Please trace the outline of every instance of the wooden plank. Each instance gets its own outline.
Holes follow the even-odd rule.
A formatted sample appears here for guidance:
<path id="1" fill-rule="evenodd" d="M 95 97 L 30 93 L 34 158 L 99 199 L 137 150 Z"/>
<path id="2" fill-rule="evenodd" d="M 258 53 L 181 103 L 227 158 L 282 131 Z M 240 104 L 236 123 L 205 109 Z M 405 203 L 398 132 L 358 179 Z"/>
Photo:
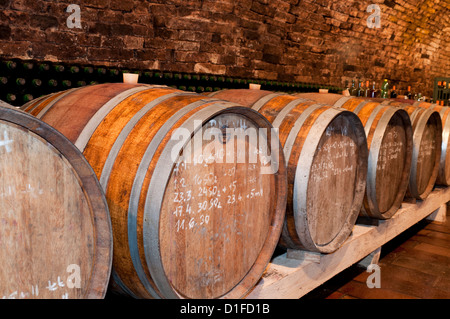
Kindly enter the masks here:
<path id="1" fill-rule="evenodd" d="M 317 263 L 320 263 L 320 259 L 322 255 L 321 253 L 313 252 L 302 250 L 287 249 L 287 252 L 286 257 L 290 259 L 302 260 L 309 261 Z"/>
<path id="2" fill-rule="evenodd" d="M 380 258 L 381 252 L 381 247 L 379 247 L 371 253 L 360 261 L 358 263 L 359 266 L 366 268 L 370 265 L 373 264 L 378 264 Z"/>
<path id="3" fill-rule="evenodd" d="M 447 203 L 445 203 L 440 206 L 440 207 L 427 217 L 427 220 L 444 223 L 446 220 L 447 207 Z"/>
<path id="4" fill-rule="evenodd" d="M 320 263 L 303 260 L 288 259 L 285 253 L 273 259 L 260 281 L 246 297 L 250 299 L 290 299 L 299 298 L 350 266 L 364 258 L 372 252 L 436 210 L 443 204 L 450 200 L 450 188 L 436 188 L 426 199 L 415 204 L 403 203 L 402 207 L 391 219 L 380 221 L 379 226 L 355 225 L 352 234 L 338 250 L 330 254 L 321 256 Z"/>

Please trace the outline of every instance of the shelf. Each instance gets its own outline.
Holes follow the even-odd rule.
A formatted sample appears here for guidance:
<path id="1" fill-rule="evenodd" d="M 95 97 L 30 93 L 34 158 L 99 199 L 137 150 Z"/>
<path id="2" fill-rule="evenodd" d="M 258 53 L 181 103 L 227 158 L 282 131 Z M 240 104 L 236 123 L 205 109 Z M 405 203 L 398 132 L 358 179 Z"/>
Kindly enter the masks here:
<path id="1" fill-rule="evenodd" d="M 450 187 L 445 188 L 436 188 L 425 200 L 414 203 L 403 202 L 402 206 L 392 218 L 387 220 L 380 220 L 377 226 L 356 224 L 351 235 L 338 250 L 330 254 L 322 254 L 303 252 L 296 254 L 291 252 L 290 257 L 296 255 L 303 256 L 297 259 L 289 258 L 287 253 L 274 258 L 268 266 L 260 281 L 246 297 L 250 299 L 297 299 L 319 286 L 337 274 L 368 256 L 378 252 L 380 247 L 424 218 L 435 220 L 445 218 L 446 203 L 450 201 Z"/>

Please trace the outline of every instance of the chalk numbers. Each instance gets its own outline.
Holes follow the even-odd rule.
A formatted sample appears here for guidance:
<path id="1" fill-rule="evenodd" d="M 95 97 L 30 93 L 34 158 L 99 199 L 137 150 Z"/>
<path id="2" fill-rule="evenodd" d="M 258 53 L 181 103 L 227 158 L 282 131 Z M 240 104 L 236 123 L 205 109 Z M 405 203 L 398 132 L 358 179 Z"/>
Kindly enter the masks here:
<path id="1" fill-rule="evenodd" d="M 205 227 L 210 223 L 213 214 L 227 209 L 244 201 L 252 201 L 263 196 L 263 191 L 262 187 L 258 186 L 258 178 L 255 176 L 246 176 L 244 180 L 238 180 L 236 176 L 238 172 L 235 165 L 215 170 L 215 172 L 199 173 L 196 174 L 189 172 L 191 165 L 184 162 L 179 162 L 174 166 L 173 175 L 170 186 L 172 190 L 170 207 L 176 233 L 177 232 L 195 230 L 201 227 Z M 189 178 L 185 177 L 189 174 L 193 174 Z M 248 187 L 237 187 L 243 185 Z M 244 189 L 243 193 L 240 192 Z"/>

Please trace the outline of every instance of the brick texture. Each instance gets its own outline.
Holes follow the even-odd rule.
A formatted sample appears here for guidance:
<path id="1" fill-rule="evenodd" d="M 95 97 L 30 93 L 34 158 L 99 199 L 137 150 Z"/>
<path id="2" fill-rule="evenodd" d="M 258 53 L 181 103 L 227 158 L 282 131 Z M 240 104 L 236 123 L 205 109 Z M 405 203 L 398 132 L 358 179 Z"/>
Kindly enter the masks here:
<path id="1" fill-rule="evenodd" d="M 450 75 L 450 2 L 446 0 L 357 0 L 338 1 L 324 0 L 169 0 L 128 0 L 79 0 L 61 1 L 27 0 L 0 0 L 0 56 L 50 60 L 71 63 L 90 63 L 132 68 L 157 68 L 166 71 L 209 73 L 234 77 L 327 84 L 341 86 L 357 77 L 380 83 L 385 77 L 402 89 L 411 84 L 416 91 L 431 96 L 434 77 Z M 65 10 L 69 4 L 78 4 L 81 9 L 81 29 L 67 27 L 66 21 L 70 14 Z M 366 12 L 369 4 L 377 4 L 381 10 L 381 28 L 369 28 L 367 21 L 372 12 Z"/>

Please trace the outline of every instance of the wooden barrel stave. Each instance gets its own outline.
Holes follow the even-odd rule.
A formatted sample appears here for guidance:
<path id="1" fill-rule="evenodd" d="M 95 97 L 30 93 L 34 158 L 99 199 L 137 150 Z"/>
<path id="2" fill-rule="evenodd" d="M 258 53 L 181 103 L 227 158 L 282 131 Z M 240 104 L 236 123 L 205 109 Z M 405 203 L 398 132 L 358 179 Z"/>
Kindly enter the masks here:
<path id="1" fill-rule="evenodd" d="M 280 245 L 286 248 L 299 249 L 304 249 L 326 253 L 335 251 L 349 235 L 358 215 L 363 199 L 367 166 L 367 147 L 364 132 L 360 121 L 353 113 L 343 110 L 339 110 L 326 105 L 284 94 L 267 91 L 251 90 L 226 90 L 213 93 L 215 97 L 237 102 L 257 110 L 279 129 L 280 141 L 283 147 L 287 162 L 288 182 L 288 203 L 285 223 L 280 241 Z M 337 188 L 342 188 L 345 178 L 336 178 L 336 193 L 330 190 L 330 194 L 337 193 L 341 199 L 336 198 L 336 203 L 347 203 L 340 209 L 331 209 L 334 198 L 329 201 L 321 201 L 318 197 L 323 195 L 324 190 L 308 182 L 308 177 L 321 178 L 310 171 L 310 167 L 323 166 L 327 159 L 326 151 L 317 151 L 320 147 L 324 148 L 334 143 L 333 136 L 338 141 L 346 137 L 345 133 L 327 136 L 327 129 L 332 131 L 352 126 L 354 130 L 347 137 L 355 143 L 356 147 L 357 158 L 353 164 L 352 175 L 346 185 L 349 189 L 348 198 L 342 199 L 342 193 Z M 333 158 L 333 163 L 342 168 L 346 165 Z M 333 210 L 334 216 L 326 215 Z"/>
<path id="2" fill-rule="evenodd" d="M 271 124 L 257 113 L 246 108 L 233 107 L 230 103 L 165 87 L 136 85 L 109 84 L 88 88 L 71 93 L 53 104 L 42 117 L 58 126 L 68 123 L 63 114 L 87 112 L 76 119 L 77 124 L 67 133 L 78 147 L 82 148 L 87 159 L 91 162 L 105 192 L 110 209 L 115 241 L 113 267 L 114 286 L 135 297 L 144 298 L 218 298 L 241 298 L 259 279 L 271 257 L 278 241 L 284 217 L 286 199 L 284 157 L 279 158 L 281 165 L 276 174 L 259 174 L 246 172 L 247 164 L 228 164 L 216 167 L 217 172 L 233 165 L 236 172 L 225 178 L 218 177 L 220 183 L 231 179 L 244 180 L 246 175 L 252 177 L 261 188 L 261 195 L 255 195 L 248 181 L 238 188 L 252 196 L 262 196 L 262 189 L 267 197 L 259 201 L 243 199 L 240 205 L 229 205 L 236 213 L 225 218 L 223 209 L 213 207 L 210 221 L 220 227 L 220 221 L 237 224 L 230 230 L 225 223 L 220 235 L 224 237 L 235 236 L 235 241 L 228 240 L 219 245 L 221 238 L 208 237 L 207 241 L 204 234 L 176 236 L 182 242 L 191 242 L 191 251 L 184 249 L 184 256 L 190 263 L 184 269 L 180 268 L 180 261 L 170 262 L 180 257 L 173 256 L 176 242 L 169 234 L 174 234 L 173 227 L 180 227 L 181 221 L 174 206 L 174 195 L 167 192 L 174 191 L 177 179 L 173 168 L 183 164 L 169 160 L 175 147 L 180 147 L 179 142 L 170 138 L 177 128 L 184 128 L 192 135 L 201 128 L 215 122 L 237 126 L 242 124 L 269 129 Z M 198 165 L 177 174 L 189 187 L 193 188 L 194 177 L 213 167 L 203 169 Z M 205 262 L 199 272 L 198 259 L 219 258 L 208 254 L 211 250 L 195 249 L 194 242 L 202 242 L 202 246 L 215 243 L 214 250 L 224 259 L 211 263 Z M 217 228 L 189 224 L 183 220 L 183 226 L 202 229 L 206 235 Z M 253 212 L 252 217 L 246 216 L 241 211 Z M 223 262 L 234 258 L 242 258 L 232 262 Z M 186 204 L 198 205 L 193 199 Z M 195 121 L 200 121 L 200 125 L 194 129 Z M 183 256 L 180 249 L 175 255 Z M 259 161 L 256 167 L 264 168 Z M 243 223 L 247 218 L 250 224 Z M 274 152 L 271 159 L 276 160 Z"/>

